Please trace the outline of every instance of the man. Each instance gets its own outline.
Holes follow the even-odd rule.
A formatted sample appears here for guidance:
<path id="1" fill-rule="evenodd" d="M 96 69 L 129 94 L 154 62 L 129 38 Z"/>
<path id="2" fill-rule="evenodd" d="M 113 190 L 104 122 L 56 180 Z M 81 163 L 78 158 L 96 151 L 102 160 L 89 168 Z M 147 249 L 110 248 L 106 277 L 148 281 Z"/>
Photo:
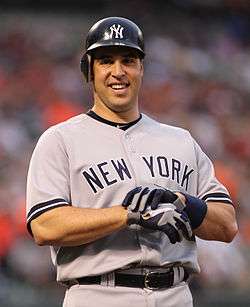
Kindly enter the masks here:
<path id="1" fill-rule="evenodd" d="M 216 180 L 211 162 L 186 130 L 161 124 L 139 112 L 138 97 L 143 75 L 144 44 L 141 30 L 130 20 L 118 17 L 110 17 L 99 21 L 90 29 L 86 41 L 86 50 L 81 62 L 81 69 L 87 80 L 92 82 L 94 101 L 93 108 L 86 114 L 82 114 L 49 129 L 42 135 L 34 151 L 30 164 L 27 187 L 27 227 L 38 245 L 50 245 L 53 262 L 57 269 L 57 280 L 68 287 L 64 301 L 64 307 L 129 306 L 192 306 L 192 298 L 187 282 L 188 276 L 199 271 L 196 252 L 195 235 L 203 239 L 230 242 L 234 237 L 237 231 L 234 208 L 227 190 Z"/>

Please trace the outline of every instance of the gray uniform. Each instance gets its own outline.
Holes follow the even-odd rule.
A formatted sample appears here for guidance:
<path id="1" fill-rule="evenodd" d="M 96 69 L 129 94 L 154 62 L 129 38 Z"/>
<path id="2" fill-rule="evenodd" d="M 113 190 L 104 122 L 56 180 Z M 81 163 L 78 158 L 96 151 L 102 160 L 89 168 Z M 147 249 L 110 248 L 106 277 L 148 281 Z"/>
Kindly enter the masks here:
<path id="1" fill-rule="evenodd" d="M 125 131 L 96 120 L 85 114 L 82 114 L 50 128 L 41 137 L 33 153 L 28 174 L 27 191 L 27 221 L 29 230 L 31 221 L 41 214 L 59 206 L 73 206 L 81 208 L 105 208 L 120 204 L 128 191 L 137 186 L 156 184 L 173 191 L 185 192 L 207 201 L 216 201 L 231 203 L 228 192 L 225 188 L 215 177 L 212 163 L 192 137 L 189 132 L 183 129 L 159 123 L 145 115 L 134 125 Z M 184 239 L 179 243 L 171 244 L 164 233 L 142 228 L 138 226 L 131 226 L 88 244 L 72 247 L 51 247 L 52 260 L 57 269 L 57 280 L 61 282 L 85 276 L 104 274 L 119 269 L 136 265 L 141 267 L 150 266 L 163 267 L 173 263 L 181 263 L 190 273 L 199 271 L 199 266 L 197 260 L 197 249 L 195 241 L 188 241 Z"/>

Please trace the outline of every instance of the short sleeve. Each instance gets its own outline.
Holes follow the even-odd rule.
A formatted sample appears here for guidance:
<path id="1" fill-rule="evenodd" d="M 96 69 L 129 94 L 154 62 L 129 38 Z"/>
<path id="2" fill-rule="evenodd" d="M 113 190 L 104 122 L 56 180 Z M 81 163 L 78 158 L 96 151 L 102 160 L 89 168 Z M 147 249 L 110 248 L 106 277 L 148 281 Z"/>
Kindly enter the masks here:
<path id="1" fill-rule="evenodd" d="M 43 213 L 57 207 L 70 205 L 69 167 L 69 163 L 65 146 L 62 138 L 54 127 L 47 130 L 40 138 L 33 152 L 30 162 L 27 179 L 26 203 L 27 221 L 27 225 L 28 231 L 32 234 L 30 226 L 31 221 Z"/>
<path id="2" fill-rule="evenodd" d="M 228 191 L 223 184 L 219 182 L 215 175 L 214 167 L 211 161 L 208 157 L 203 151 L 196 141 L 194 141 L 194 145 L 195 151 L 198 170 L 198 185 L 197 196 L 205 201 L 222 202 L 232 204 L 232 200 L 231 199 Z"/>

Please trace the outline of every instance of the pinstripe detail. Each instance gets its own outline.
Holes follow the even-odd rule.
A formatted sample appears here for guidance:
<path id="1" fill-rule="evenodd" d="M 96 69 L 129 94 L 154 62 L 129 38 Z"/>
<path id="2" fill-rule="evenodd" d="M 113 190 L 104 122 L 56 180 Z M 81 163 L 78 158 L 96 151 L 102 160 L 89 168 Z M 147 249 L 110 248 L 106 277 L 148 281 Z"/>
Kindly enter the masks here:
<path id="1" fill-rule="evenodd" d="M 224 193 L 212 193 L 208 194 L 204 196 L 203 196 L 202 200 L 206 201 L 206 202 L 210 201 L 212 202 L 216 202 L 218 201 L 224 203 L 233 204 L 231 199 L 229 195 Z"/>
<path id="2" fill-rule="evenodd" d="M 36 217 L 42 213 L 51 209 L 58 206 L 69 205 L 64 199 L 58 198 L 59 199 L 55 199 L 41 203 L 38 204 L 32 207 L 28 214 L 27 219 L 28 222 L 36 216 Z"/>
<path id="3" fill-rule="evenodd" d="M 41 203 L 40 203 L 31 208 L 31 209 L 28 214 L 27 219 L 27 228 L 30 234 L 32 235 L 31 227 L 30 225 L 31 221 L 43 213 L 52 209 L 64 206 L 70 206 L 70 204 L 63 199 L 56 199 Z"/>

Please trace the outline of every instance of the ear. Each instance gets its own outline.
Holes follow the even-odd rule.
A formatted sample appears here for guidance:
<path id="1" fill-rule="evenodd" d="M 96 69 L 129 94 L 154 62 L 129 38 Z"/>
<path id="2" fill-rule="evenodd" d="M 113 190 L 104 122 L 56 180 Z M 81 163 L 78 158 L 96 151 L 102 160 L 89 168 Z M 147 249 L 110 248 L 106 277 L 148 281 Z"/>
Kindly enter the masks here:
<path id="1" fill-rule="evenodd" d="M 93 56 L 89 56 L 89 64 L 90 62 L 89 67 L 89 80 L 92 81 L 94 80 L 94 67 L 93 69 L 94 65 L 94 56 L 92 55 Z"/>
<path id="2" fill-rule="evenodd" d="M 144 64 L 143 60 L 140 61 L 141 69 L 141 76 L 143 76 L 144 72 Z"/>
<path id="3" fill-rule="evenodd" d="M 91 75 L 91 71 L 90 73 L 91 68 L 90 65 L 91 67 L 90 62 L 91 64 L 91 59 L 90 55 L 86 54 L 84 54 L 81 60 L 80 65 L 81 70 L 84 75 L 87 82 L 89 82 Z"/>

